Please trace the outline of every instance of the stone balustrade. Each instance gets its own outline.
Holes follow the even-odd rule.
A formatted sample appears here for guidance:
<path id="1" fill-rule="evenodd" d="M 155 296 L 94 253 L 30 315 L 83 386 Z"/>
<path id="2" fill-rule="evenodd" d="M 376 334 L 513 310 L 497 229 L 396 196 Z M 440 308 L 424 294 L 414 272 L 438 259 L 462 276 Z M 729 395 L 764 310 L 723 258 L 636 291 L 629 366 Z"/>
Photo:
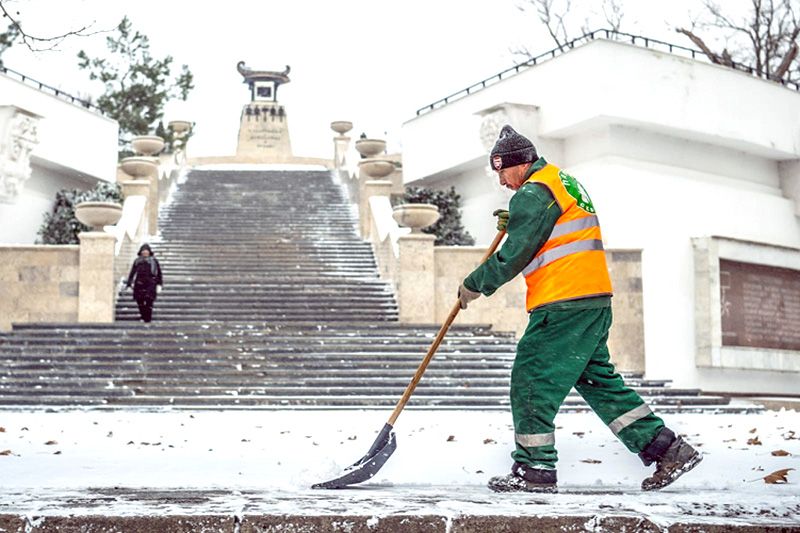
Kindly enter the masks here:
<path id="1" fill-rule="evenodd" d="M 0 331 L 10 330 L 13 323 L 89 322 L 94 323 L 109 323 L 114 321 L 114 311 L 120 280 L 126 276 L 140 245 L 156 234 L 159 207 L 169 201 L 169 194 L 185 171 L 186 160 L 182 149 L 176 153 L 135 157 L 133 164 L 121 165 L 117 172 L 117 181 L 122 187 L 124 200 L 122 208 L 122 216 L 114 226 L 106 226 L 103 231 L 87 231 L 79 234 L 80 245 L 0 245 Z M 150 151 L 155 139 L 150 136 Z M 123 168 L 130 170 L 134 175 L 126 173 Z"/>

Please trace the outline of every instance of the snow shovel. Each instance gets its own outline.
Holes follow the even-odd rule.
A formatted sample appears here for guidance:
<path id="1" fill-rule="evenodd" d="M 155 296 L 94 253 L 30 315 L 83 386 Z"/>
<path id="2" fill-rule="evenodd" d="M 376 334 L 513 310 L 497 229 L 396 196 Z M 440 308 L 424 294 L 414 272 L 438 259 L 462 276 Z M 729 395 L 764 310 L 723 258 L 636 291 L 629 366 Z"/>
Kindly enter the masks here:
<path id="1" fill-rule="evenodd" d="M 343 475 L 335 479 L 312 485 L 313 489 L 339 489 L 365 481 L 373 477 L 382 467 L 395 450 L 397 445 L 393 426 L 411 396 L 449 328 L 460 310 L 460 300 L 456 301 L 412 379 L 388 420 L 381 430 L 366 454 L 354 464 L 346 468 Z M 481 261 L 485 262 L 495 251 L 505 234 L 505 230 L 501 230 L 497 234 Z"/>

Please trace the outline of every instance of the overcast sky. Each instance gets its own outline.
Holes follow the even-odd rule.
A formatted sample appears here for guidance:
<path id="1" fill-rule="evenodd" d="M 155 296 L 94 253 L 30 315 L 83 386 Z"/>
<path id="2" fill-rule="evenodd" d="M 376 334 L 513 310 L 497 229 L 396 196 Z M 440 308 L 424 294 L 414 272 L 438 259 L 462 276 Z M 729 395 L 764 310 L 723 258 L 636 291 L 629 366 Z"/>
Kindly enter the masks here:
<path id="1" fill-rule="evenodd" d="M 196 88 L 186 102 L 168 106 L 166 119 L 189 119 L 198 124 L 190 149 L 193 155 L 226 155 L 235 152 L 240 108 L 249 101 L 249 93 L 235 67 L 240 59 L 254 69 L 280 70 L 291 64 L 291 83 L 280 88 L 280 101 L 287 106 L 293 150 L 297 155 L 329 157 L 332 151 L 330 121 L 351 120 L 355 125 L 354 132 L 382 138 L 385 131 L 394 149 L 400 149 L 400 125 L 413 117 L 417 109 L 514 64 L 510 48 L 525 43 L 534 52 L 544 52 L 554 45 L 534 15 L 520 13 L 513 0 L 282 0 L 203 2 L 184 0 L 15 0 L 6 2 L 18 10 L 28 32 L 47 36 L 92 23 L 94 29 L 112 28 L 127 14 L 136 28 L 150 37 L 154 56 L 173 55 L 176 64 L 188 64 L 195 77 Z M 82 48 L 100 55 L 106 51 L 104 34 L 66 40 L 58 51 L 32 54 L 19 44 L 3 56 L 7 66 L 73 94 L 100 94 L 100 87 L 77 68 L 76 53 Z M 623 30 L 686 45 L 686 38 L 674 33 L 674 27 L 687 24 L 691 15 L 700 12 L 699 1 L 626 0 Z M 588 16 L 592 26 L 603 27 L 602 18 L 585 7 L 599 4 L 598 0 L 573 0 L 573 26 L 575 34 Z"/>

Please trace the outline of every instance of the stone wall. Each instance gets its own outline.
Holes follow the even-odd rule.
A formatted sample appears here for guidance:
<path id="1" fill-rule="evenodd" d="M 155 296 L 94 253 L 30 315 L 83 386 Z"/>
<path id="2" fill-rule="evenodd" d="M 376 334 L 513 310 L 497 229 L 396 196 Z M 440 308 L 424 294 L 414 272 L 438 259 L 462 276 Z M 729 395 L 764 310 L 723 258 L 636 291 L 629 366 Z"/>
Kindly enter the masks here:
<path id="1" fill-rule="evenodd" d="M 0 331 L 10 330 L 12 323 L 33 322 L 77 322 L 79 305 L 79 245 L 51 246 L 24 246 L 0 245 Z"/>
<path id="2" fill-rule="evenodd" d="M 644 372 L 644 349 L 641 250 L 609 250 L 607 257 L 614 293 L 612 300 L 614 323 L 610 333 L 609 346 L 613 361 L 619 370 Z M 495 330 L 514 331 L 517 337 L 521 336 L 528 324 L 528 315 L 525 311 L 526 286 L 523 277 L 519 276 L 488 298 L 481 297 L 466 310 L 459 313 L 455 323 L 466 324 L 491 324 Z M 484 247 L 462 246 L 440 246 L 434 248 L 435 264 L 435 319 L 439 324 L 446 319 L 456 300 L 458 287 L 463 278 L 477 266 L 485 251 Z"/>

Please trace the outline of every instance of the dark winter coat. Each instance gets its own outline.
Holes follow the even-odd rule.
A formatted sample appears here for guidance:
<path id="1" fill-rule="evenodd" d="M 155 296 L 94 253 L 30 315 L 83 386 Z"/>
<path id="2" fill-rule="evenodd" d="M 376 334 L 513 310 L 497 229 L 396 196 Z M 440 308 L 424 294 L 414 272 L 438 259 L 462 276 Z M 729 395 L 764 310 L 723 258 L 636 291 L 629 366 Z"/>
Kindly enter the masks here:
<path id="1" fill-rule="evenodd" d="M 139 256 L 133 263 L 127 282 L 128 287 L 133 287 L 133 298 L 138 301 L 143 300 L 150 300 L 155 301 L 157 292 L 156 287 L 163 284 L 162 272 L 159 263 L 152 253 L 149 257 L 140 256 L 143 249 L 149 249 L 149 246 L 143 245 L 139 252 Z"/>

